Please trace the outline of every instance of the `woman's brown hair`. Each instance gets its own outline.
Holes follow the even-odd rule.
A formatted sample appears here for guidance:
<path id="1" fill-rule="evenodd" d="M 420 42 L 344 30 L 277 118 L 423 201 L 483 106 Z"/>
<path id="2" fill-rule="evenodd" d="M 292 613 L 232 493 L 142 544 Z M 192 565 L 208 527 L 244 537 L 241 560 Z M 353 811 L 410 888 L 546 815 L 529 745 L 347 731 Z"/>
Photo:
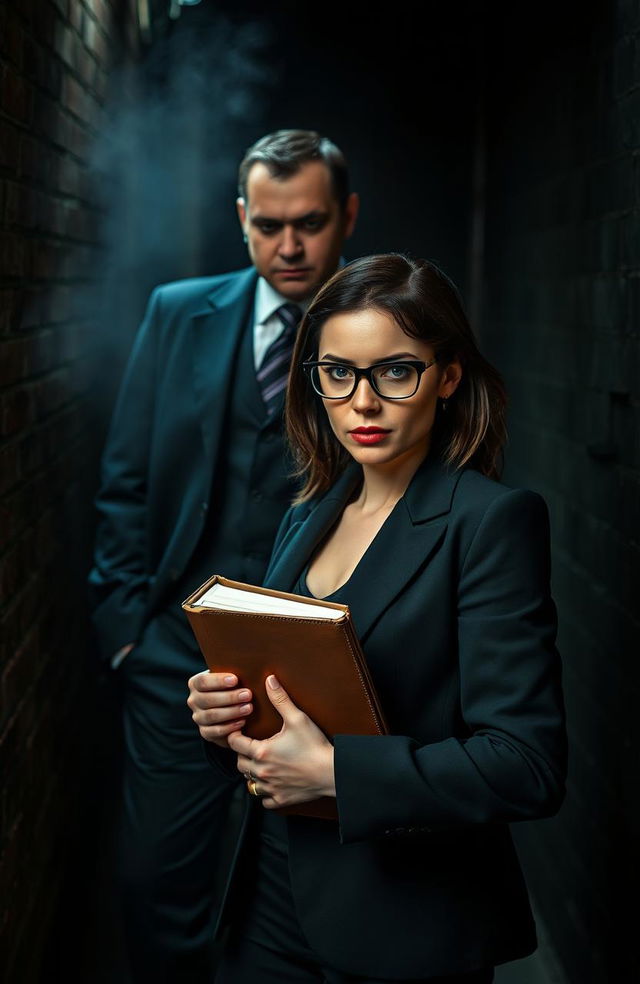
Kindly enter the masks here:
<path id="1" fill-rule="evenodd" d="M 500 374 L 480 353 L 455 286 L 437 266 L 427 260 L 414 260 L 396 253 L 364 257 L 340 269 L 317 293 L 302 322 L 294 350 L 287 396 L 286 425 L 299 476 L 305 481 L 296 501 L 301 502 L 324 492 L 332 485 L 351 459 L 331 430 L 321 397 L 316 394 L 302 365 L 305 360 L 317 358 L 319 338 L 322 327 L 329 318 L 337 314 L 372 309 L 388 313 L 408 335 L 428 342 L 443 369 L 457 356 L 462 366 L 462 378 L 446 409 L 439 406 L 434 424 L 430 453 L 437 453 L 451 468 L 472 467 L 493 479 L 500 476 L 502 452 L 506 439 L 505 417 L 506 395 Z"/>

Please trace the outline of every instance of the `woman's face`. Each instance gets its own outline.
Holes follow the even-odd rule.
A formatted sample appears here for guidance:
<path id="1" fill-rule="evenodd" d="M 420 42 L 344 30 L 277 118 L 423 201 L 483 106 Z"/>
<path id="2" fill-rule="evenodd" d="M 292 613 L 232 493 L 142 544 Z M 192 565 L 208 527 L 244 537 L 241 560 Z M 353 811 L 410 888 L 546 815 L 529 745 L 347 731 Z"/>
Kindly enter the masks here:
<path id="1" fill-rule="evenodd" d="M 429 451 L 438 398 L 448 398 L 456 388 L 461 376 L 460 364 L 456 360 L 446 367 L 436 362 L 423 372 L 415 395 L 399 400 L 386 399 L 376 393 L 367 380 L 362 377 L 350 398 L 323 401 L 331 427 L 336 437 L 357 462 L 369 466 L 382 466 L 415 458 L 420 461 Z M 318 360 L 363 368 L 385 361 L 417 361 L 429 364 L 434 358 L 434 350 L 424 341 L 408 336 L 388 313 L 373 308 L 359 311 L 334 315 L 324 323 L 319 337 Z M 390 367 L 388 371 L 391 379 L 402 376 L 403 369 Z M 344 370 L 328 370 L 333 376 L 340 377 Z"/>

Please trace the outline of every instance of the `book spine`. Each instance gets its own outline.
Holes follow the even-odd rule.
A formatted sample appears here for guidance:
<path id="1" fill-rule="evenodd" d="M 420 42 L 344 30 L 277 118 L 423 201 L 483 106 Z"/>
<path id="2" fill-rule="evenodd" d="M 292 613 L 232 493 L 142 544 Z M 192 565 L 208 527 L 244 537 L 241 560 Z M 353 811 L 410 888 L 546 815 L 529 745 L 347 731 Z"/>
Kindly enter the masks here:
<path id="1" fill-rule="evenodd" d="M 364 654 L 350 618 L 348 617 L 338 623 L 338 627 L 343 633 L 350 651 L 368 703 L 372 714 L 375 728 L 379 734 L 387 734 L 388 730 Z"/>

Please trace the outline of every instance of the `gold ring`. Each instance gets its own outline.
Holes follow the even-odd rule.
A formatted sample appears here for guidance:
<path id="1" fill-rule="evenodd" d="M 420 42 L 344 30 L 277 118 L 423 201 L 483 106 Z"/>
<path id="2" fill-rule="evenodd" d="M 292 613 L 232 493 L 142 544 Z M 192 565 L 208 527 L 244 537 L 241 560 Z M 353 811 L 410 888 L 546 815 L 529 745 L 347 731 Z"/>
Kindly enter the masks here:
<path id="1" fill-rule="evenodd" d="M 255 779 L 250 779 L 247 783 L 247 787 L 250 794 L 255 797 L 260 798 L 261 794 L 257 791 L 257 787 Z"/>

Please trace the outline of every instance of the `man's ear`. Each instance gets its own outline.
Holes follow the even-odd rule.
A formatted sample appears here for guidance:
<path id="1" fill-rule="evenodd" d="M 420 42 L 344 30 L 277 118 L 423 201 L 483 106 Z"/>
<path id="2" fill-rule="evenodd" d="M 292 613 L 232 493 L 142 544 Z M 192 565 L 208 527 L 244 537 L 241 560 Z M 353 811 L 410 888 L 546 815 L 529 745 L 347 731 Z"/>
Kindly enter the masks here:
<path id="1" fill-rule="evenodd" d="M 360 201 L 357 193 L 351 192 L 347 199 L 344 210 L 345 229 L 344 236 L 345 239 L 349 238 L 354 230 L 359 210 Z"/>
<path id="2" fill-rule="evenodd" d="M 244 234 L 246 232 L 246 223 L 247 219 L 245 202 L 242 197 L 238 197 L 236 201 L 237 214 Z"/>
<path id="3" fill-rule="evenodd" d="M 458 358 L 454 358 L 446 367 L 442 375 L 438 392 L 438 396 L 443 399 L 447 399 L 452 396 L 459 384 L 462 377 L 462 368 Z"/>

